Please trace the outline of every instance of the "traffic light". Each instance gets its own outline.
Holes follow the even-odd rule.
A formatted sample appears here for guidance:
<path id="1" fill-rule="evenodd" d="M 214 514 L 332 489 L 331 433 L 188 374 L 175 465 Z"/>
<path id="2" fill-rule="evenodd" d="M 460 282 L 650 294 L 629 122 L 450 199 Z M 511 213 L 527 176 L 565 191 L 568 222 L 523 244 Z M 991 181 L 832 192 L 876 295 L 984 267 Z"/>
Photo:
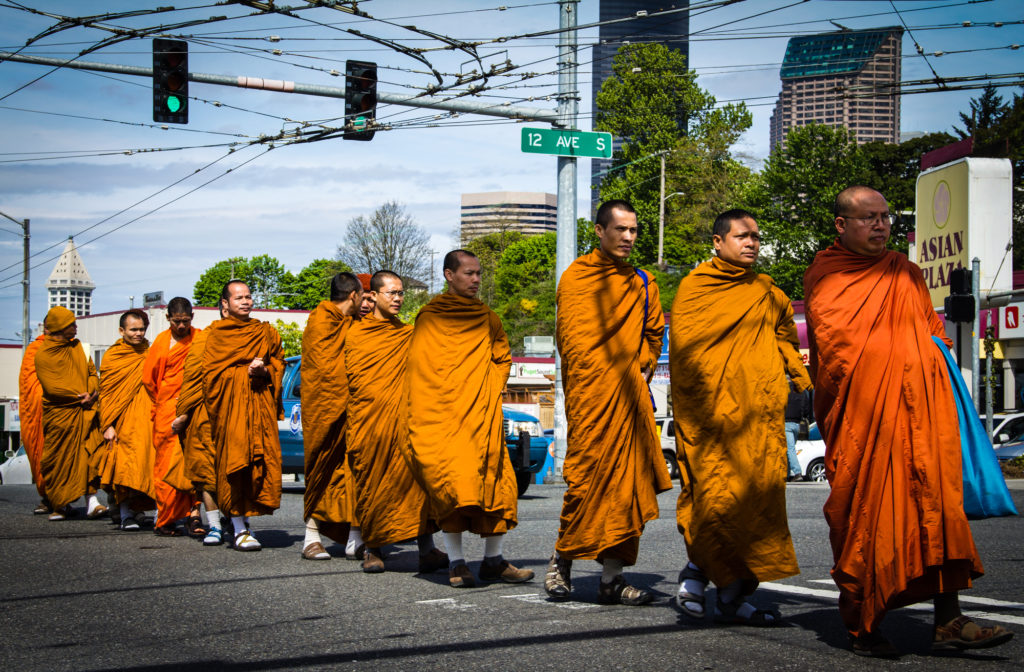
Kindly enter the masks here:
<path id="1" fill-rule="evenodd" d="M 155 38 L 153 42 L 153 121 L 163 123 L 188 124 L 188 44 L 184 41 Z"/>
<path id="2" fill-rule="evenodd" d="M 377 75 L 377 67 L 375 63 L 358 61 L 346 61 L 345 98 L 345 111 L 346 129 L 351 126 L 352 130 L 347 130 L 343 134 L 344 139 L 368 141 L 374 137 L 374 130 L 362 130 L 372 127 L 375 122 Z"/>
<path id="3" fill-rule="evenodd" d="M 950 271 L 950 294 L 944 301 L 946 319 L 953 322 L 973 322 L 975 317 L 976 309 L 972 286 L 972 272 L 964 267 Z"/>

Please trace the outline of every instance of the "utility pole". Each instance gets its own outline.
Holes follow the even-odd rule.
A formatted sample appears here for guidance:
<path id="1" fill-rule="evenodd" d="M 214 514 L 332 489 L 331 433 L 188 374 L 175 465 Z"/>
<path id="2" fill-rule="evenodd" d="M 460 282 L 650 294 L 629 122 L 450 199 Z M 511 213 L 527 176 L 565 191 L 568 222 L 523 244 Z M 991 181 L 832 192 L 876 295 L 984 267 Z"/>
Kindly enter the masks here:
<path id="1" fill-rule="evenodd" d="M 577 78 L 577 16 L 578 0 L 559 0 L 559 60 L 557 127 L 565 129 L 575 129 L 577 125 L 578 103 Z M 557 160 L 557 210 L 556 285 L 564 272 L 576 258 L 576 203 L 577 167 L 576 158 L 559 156 Z M 566 452 L 567 423 L 565 413 L 565 400 L 561 369 L 560 354 L 555 350 L 555 420 L 554 435 L 555 474 L 560 477 Z"/>
<path id="2" fill-rule="evenodd" d="M 663 152 L 660 157 L 660 188 L 659 211 L 659 224 L 658 247 L 657 264 L 660 269 L 664 269 L 663 252 L 664 220 L 665 216 L 665 155 Z"/>
<path id="3" fill-rule="evenodd" d="M 23 230 L 23 280 L 22 335 L 23 349 L 27 349 L 31 338 L 29 330 L 30 284 L 29 268 L 30 232 L 30 220 L 26 218 L 21 222 L 0 211 L 0 215 L 20 226 Z"/>

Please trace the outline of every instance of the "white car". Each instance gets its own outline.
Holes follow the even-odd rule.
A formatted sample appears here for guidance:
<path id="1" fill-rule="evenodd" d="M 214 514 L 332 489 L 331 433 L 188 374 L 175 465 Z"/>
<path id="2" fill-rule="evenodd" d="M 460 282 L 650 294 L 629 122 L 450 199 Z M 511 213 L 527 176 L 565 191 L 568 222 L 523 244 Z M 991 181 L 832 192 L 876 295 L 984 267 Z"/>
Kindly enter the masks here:
<path id="1" fill-rule="evenodd" d="M 796 451 L 801 470 L 806 480 L 814 482 L 822 482 L 826 481 L 824 461 L 825 446 L 816 423 L 812 423 L 809 427 L 807 439 L 796 441 Z"/>
<path id="2" fill-rule="evenodd" d="M 32 475 L 28 459 L 23 446 L 20 446 L 16 452 L 9 450 L 7 452 L 7 460 L 0 465 L 0 485 L 7 484 L 30 484 L 33 482 Z"/>
<path id="3" fill-rule="evenodd" d="M 672 417 L 656 417 L 655 420 L 661 444 L 663 455 L 671 478 L 675 479 L 679 477 L 679 468 L 676 456 L 676 441 L 674 431 L 674 422 Z"/>
<path id="4" fill-rule="evenodd" d="M 1003 444 L 1011 442 L 1018 442 L 1024 440 L 1024 413 L 1002 414 L 993 414 L 993 429 L 992 442 L 994 447 L 997 448 Z M 983 414 L 980 419 L 984 425 L 985 417 Z"/>

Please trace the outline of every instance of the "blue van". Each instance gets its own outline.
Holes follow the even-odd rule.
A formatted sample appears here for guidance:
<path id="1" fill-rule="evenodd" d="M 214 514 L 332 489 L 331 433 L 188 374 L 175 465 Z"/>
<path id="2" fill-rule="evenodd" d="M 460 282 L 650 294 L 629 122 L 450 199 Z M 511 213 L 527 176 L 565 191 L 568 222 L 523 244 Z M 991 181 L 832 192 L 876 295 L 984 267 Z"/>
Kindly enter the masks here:
<path id="1" fill-rule="evenodd" d="M 506 442 L 513 467 L 516 474 L 519 496 L 524 495 L 535 474 L 541 470 L 548 452 L 548 442 L 545 438 L 538 419 L 534 416 L 507 408 L 503 408 Z M 304 452 L 301 419 L 301 356 L 286 358 L 286 368 L 283 379 L 283 402 L 285 419 L 279 422 L 279 435 L 282 452 L 282 472 L 288 474 L 302 474 L 304 470 Z M 522 451 L 520 445 L 529 445 L 528 451 Z"/>

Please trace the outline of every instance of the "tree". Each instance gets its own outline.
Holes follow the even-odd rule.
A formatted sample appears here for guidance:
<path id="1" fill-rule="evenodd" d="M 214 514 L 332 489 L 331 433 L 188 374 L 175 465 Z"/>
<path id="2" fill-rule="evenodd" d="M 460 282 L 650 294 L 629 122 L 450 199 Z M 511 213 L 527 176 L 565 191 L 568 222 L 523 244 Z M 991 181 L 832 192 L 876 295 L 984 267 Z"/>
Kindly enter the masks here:
<path id="1" fill-rule="evenodd" d="M 498 265 L 503 253 L 510 245 L 519 241 L 524 237 L 521 232 L 502 229 L 497 232 L 478 237 L 466 243 L 465 249 L 476 255 L 481 265 L 481 282 L 478 296 L 483 302 L 492 307 L 496 305 L 495 281 Z"/>
<path id="2" fill-rule="evenodd" d="M 244 278 L 249 286 L 253 299 L 255 308 L 286 308 L 289 302 L 288 289 L 294 281 L 294 276 L 286 270 L 283 264 L 274 257 L 265 254 L 252 257 L 246 265 L 246 274 Z"/>
<path id="3" fill-rule="evenodd" d="M 958 114 L 964 128 L 953 127 L 954 131 L 961 139 L 979 135 L 979 133 L 996 127 L 1009 110 L 1009 106 L 1004 103 L 995 86 L 989 82 L 985 87 L 979 97 L 971 100 L 969 104 L 970 114 L 962 112 Z"/>
<path id="4" fill-rule="evenodd" d="M 328 300 L 330 295 L 330 282 L 334 275 L 341 272 L 351 271 L 350 266 L 338 260 L 316 259 L 295 275 L 287 288 L 287 306 L 292 309 L 313 310 L 321 301 Z"/>
<path id="5" fill-rule="evenodd" d="M 508 246 L 502 254 L 496 271 L 495 286 L 498 304 L 496 311 L 502 318 L 503 324 L 513 350 L 520 349 L 525 335 L 554 335 L 556 233 L 550 232 L 541 235 L 526 237 Z"/>
<path id="6" fill-rule="evenodd" d="M 640 265 L 656 262 L 660 192 L 660 161 L 651 154 L 667 152 L 666 193 L 683 192 L 682 198 L 669 200 L 665 231 L 665 259 L 672 264 L 689 264 L 706 258 L 710 226 L 705 213 L 724 209 L 748 173 L 729 153 L 729 148 L 752 123 L 751 115 L 743 104 L 715 108 L 715 98 L 696 84 L 696 73 L 688 69 L 682 53 L 652 42 L 624 45 L 613 60 L 613 76 L 605 81 L 597 96 L 596 130 L 611 132 L 621 139 L 621 149 L 615 154 L 615 165 L 601 183 L 601 199 L 626 198 L 636 208 L 640 230 L 631 260 Z"/>
<path id="7" fill-rule="evenodd" d="M 303 330 L 294 322 L 285 322 L 280 319 L 275 319 L 275 326 L 282 340 L 282 346 L 285 357 L 289 357 L 302 354 L 302 340 Z"/>
<path id="8" fill-rule="evenodd" d="M 791 299 L 803 298 L 802 276 L 817 252 L 828 247 L 836 236 L 832 206 L 836 194 L 849 185 L 863 182 L 868 168 L 865 158 L 848 129 L 816 124 L 793 128 L 787 136 L 785 144 L 766 160 L 763 170 L 747 195 L 747 206 L 756 216 L 763 238 L 759 264 L 760 270 L 769 274 Z"/>
<path id="9" fill-rule="evenodd" d="M 388 201 L 376 209 L 370 217 L 359 216 L 350 220 L 347 226 L 344 241 L 337 249 L 336 259 L 343 262 L 359 273 L 371 273 L 383 269 L 391 270 L 401 277 L 421 280 L 429 279 L 431 273 L 429 236 L 423 228 L 418 226 L 402 205 L 395 201 Z"/>
<path id="10" fill-rule="evenodd" d="M 223 287 L 231 279 L 243 279 L 247 266 L 247 260 L 243 257 L 234 257 L 218 262 L 203 272 L 193 288 L 193 303 L 198 306 L 214 307 L 219 304 Z"/>

